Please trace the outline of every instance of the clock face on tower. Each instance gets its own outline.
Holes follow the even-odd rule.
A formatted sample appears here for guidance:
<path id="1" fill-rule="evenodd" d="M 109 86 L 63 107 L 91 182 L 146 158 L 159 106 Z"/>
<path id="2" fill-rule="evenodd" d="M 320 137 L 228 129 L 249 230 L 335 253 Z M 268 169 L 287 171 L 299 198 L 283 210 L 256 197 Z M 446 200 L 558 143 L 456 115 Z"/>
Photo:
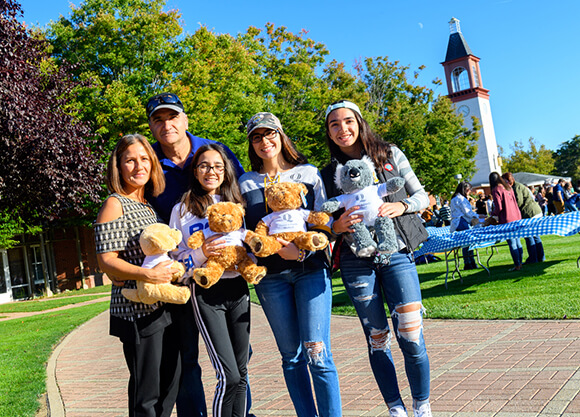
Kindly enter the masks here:
<path id="1" fill-rule="evenodd" d="M 468 106 L 466 105 L 461 105 L 458 109 L 458 113 L 461 114 L 464 118 L 468 116 L 470 114 L 470 110 Z"/>

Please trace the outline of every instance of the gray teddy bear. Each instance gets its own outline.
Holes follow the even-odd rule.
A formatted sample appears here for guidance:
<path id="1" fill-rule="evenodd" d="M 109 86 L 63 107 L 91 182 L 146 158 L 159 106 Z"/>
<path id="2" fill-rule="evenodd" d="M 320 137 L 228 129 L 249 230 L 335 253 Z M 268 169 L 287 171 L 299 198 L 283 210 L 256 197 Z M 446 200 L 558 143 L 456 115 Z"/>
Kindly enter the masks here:
<path id="1" fill-rule="evenodd" d="M 352 214 L 364 214 L 364 220 L 353 225 L 355 232 L 351 234 L 354 241 L 353 251 L 357 257 L 370 257 L 377 251 L 381 253 L 388 254 L 396 252 L 398 248 L 398 244 L 392 219 L 388 217 L 378 217 L 378 209 L 384 202 L 381 198 L 398 191 L 404 186 L 405 180 L 400 177 L 391 178 L 386 183 L 376 184 L 375 170 L 373 162 L 367 155 L 361 159 L 351 159 L 344 165 L 338 163 L 335 174 L 335 183 L 345 194 L 330 199 L 322 205 L 321 211 L 332 213 L 343 207 L 347 209 L 354 206 L 361 207 Z M 371 232 L 374 228 L 378 243 L 374 240 Z"/>

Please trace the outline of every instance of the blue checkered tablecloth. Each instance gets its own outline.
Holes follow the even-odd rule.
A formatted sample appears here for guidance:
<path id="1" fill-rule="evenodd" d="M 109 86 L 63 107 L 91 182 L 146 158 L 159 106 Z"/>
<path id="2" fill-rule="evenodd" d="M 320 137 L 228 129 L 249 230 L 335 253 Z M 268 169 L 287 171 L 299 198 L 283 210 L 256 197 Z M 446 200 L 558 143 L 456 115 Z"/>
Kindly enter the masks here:
<path id="1" fill-rule="evenodd" d="M 462 247 L 479 248 L 493 245 L 509 238 L 520 238 L 553 234 L 563 236 L 569 236 L 580 232 L 580 211 L 576 211 L 559 215 L 525 219 L 500 225 L 483 227 L 476 227 L 468 230 L 450 233 L 448 227 L 437 228 L 428 226 L 429 238 L 415 253 L 415 257 L 430 253 L 439 253 Z"/>

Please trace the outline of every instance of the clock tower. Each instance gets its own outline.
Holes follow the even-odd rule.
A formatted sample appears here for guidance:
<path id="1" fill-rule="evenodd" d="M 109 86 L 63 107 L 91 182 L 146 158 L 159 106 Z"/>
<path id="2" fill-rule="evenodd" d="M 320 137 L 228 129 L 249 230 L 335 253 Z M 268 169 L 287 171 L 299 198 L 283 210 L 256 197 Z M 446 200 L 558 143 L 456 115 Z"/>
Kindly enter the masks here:
<path id="1" fill-rule="evenodd" d="M 471 182 L 474 187 L 489 184 L 489 173 L 496 171 L 501 174 L 500 160 L 495 135 L 489 100 L 489 90 L 483 88 L 482 79 L 479 64 L 480 59 L 473 55 L 461 32 L 458 18 L 452 18 L 450 22 L 450 34 L 446 57 L 443 64 L 448 91 L 448 98 L 455 104 L 456 112 L 464 117 L 464 127 L 471 129 L 473 125 L 472 117 L 477 117 L 481 126 L 479 133 L 478 148 L 476 156 L 476 171 Z"/>

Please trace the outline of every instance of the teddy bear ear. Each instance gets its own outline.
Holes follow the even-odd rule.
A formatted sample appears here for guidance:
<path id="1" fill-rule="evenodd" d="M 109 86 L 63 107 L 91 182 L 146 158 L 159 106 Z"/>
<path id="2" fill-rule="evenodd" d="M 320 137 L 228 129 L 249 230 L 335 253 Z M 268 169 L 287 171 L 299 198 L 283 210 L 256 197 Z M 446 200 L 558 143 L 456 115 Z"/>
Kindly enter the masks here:
<path id="1" fill-rule="evenodd" d="M 215 207 L 217 203 L 215 204 L 213 204 L 206 208 L 206 217 L 209 218 L 212 212 L 216 209 Z"/>
<path id="2" fill-rule="evenodd" d="M 177 229 L 171 229 L 171 235 L 177 245 L 178 244 L 181 242 L 183 236 L 181 231 Z"/>
<path id="3" fill-rule="evenodd" d="M 373 162 L 371 158 L 367 155 L 366 155 L 361 158 L 361 161 L 365 163 L 369 168 L 373 173 L 375 171 L 375 167 Z"/>

